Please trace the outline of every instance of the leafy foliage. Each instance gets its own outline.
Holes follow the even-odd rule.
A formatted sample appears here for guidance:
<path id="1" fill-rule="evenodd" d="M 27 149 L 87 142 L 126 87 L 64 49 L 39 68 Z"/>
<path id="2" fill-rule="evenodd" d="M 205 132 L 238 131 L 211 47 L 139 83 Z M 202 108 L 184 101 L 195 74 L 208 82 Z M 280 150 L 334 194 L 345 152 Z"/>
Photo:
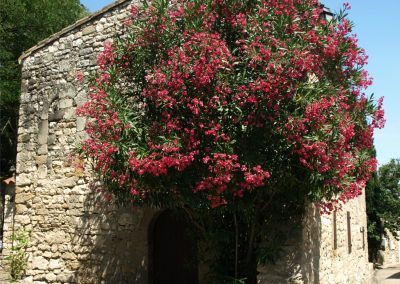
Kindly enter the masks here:
<path id="1" fill-rule="evenodd" d="M 28 246 L 29 238 L 29 233 L 23 230 L 19 230 L 12 235 L 12 240 L 13 244 L 10 255 L 5 258 L 9 263 L 9 270 L 11 278 L 13 282 L 21 279 L 25 272 L 27 266 L 28 256 L 26 250 Z"/>
<path id="2" fill-rule="evenodd" d="M 368 236 L 369 254 L 371 261 L 376 260 L 377 253 L 381 246 L 382 236 L 386 235 L 386 230 L 389 230 L 396 237 L 400 227 L 400 160 L 396 159 L 392 159 L 388 164 L 383 165 L 379 168 L 378 175 L 374 175 L 373 179 L 369 182 L 366 191 L 368 222 Z"/>
<path id="3" fill-rule="evenodd" d="M 0 0 L 0 108 L 0 136 L 1 146 L 0 150 L 1 162 L 0 176 L 8 172 L 9 166 L 15 162 L 16 146 L 17 122 L 20 90 L 21 72 L 18 62 L 18 57 L 26 50 L 41 40 L 69 25 L 81 17 L 87 14 L 87 10 L 82 6 L 78 0 L 71 0 L 65 1 L 57 0 Z"/>
<path id="4" fill-rule="evenodd" d="M 399 229 L 400 225 L 400 160 L 393 160 L 387 164 L 379 168 L 379 178 L 380 186 L 379 199 L 378 197 L 380 211 L 379 216 L 384 222 L 386 228 L 393 232 Z"/>
<path id="5" fill-rule="evenodd" d="M 363 68 L 367 57 L 351 33 L 351 24 L 346 18 L 346 9 L 329 21 L 324 18 L 322 6 L 315 0 L 262 1 L 254 0 L 165 1 L 157 0 L 150 5 L 132 6 L 132 18 L 125 22 L 127 30 L 122 38 L 104 44 L 104 50 L 98 57 L 98 70 L 91 82 L 88 102 L 79 108 L 78 114 L 90 118 L 85 128 L 89 138 L 81 143 L 82 153 L 91 158 L 110 198 L 139 205 L 183 208 L 213 249 L 215 264 L 214 271 L 224 279 L 231 278 L 239 279 L 246 278 L 248 283 L 255 283 L 257 262 L 274 258 L 273 242 L 285 231 L 281 223 L 298 224 L 306 200 L 318 201 L 322 212 L 330 212 L 349 200 L 360 195 L 376 166 L 376 159 L 371 153 L 373 129 L 384 125 L 382 100 L 375 102 L 363 93 L 372 82 Z"/>

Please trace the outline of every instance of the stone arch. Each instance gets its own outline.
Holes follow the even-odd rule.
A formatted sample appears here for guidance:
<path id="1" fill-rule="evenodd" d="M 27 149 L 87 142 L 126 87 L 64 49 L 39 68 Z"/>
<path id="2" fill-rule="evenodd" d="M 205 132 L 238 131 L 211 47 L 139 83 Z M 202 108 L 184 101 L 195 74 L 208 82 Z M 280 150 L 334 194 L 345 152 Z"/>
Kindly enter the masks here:
<path id="1" fill-rule="evenodd" d="M 165 209 L 155 216 L 149 227 L 149 284 L 184 284 L 188 283 L 197 284 L 199 279 L 198 266 L 198 246 L 196 238 L 189 232 L 190 224 L 185 217 L 183 212 L 179 210 Z"/>

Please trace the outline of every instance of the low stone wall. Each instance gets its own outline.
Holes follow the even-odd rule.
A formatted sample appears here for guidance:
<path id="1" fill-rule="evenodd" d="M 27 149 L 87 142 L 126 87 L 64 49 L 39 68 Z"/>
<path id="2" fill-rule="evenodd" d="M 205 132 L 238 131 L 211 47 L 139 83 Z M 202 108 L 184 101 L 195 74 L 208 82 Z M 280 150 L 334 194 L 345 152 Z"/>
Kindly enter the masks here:
<path id="1" fill-rule="evenodd" d="M 380 263 L 383 265 L 397 264 L 400 263 L 400 230 L 398 233 L 397 238 L 389 231 L 387 229 L 385 237 L 384 235 L 381 248 L 382 247 L 378 254 L 379 254 Z"/>

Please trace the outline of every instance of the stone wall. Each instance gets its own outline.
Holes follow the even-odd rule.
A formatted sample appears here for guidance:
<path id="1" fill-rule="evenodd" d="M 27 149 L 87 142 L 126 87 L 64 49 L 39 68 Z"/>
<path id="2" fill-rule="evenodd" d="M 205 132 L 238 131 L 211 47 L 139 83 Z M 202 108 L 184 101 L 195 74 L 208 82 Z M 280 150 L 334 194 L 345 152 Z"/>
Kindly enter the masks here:
<path id="1" fill-rule="evenodd" d="M 379 256 L 381 264 L 385 265 L 396 264 L 400 263 L 400 231 L 398 231 L 397 238 L 389 231 L 387 229 L 386 234 L 383 238 L 381 249 L 379 252 Z"/>
<path id="2" fill-rule="evenodd" d="M 284 250 L 284 257 L 274 265 L 268 265 L 260 268 L 260 284 L 274 283 L 275 284 L 294 283 L 298 284 L 305 283 L 340 284 L 344 283 L 359 284 L 365 283 L 372 275 L 373 271 L 372 264 L 368 263 L 367 228 L 365 205 L 365 195 L 347 203 L 340 211 L 330 215 L 321 215 L 314 205 L 309 205 L 306 210 L 301 231 L 293 233 Z"/>
<path id="3" fill-rule="evenodd" d="M 9 254 L 12 246 L 11 234 L 22 229 L 29 232 L 28 261 L 25 283 L 147 283 L 148 228 L 155 211 L 148 209 L 119 209 L 104 202 L 99 194 L 88 186 L 92 181 L 89 164 L 84 171 L 75 164 L 85 163 L 70 157 L 77 142 L 84 134 L 85 119 L 75 117 L 75 109 L 86 100 L 87 86 L 75 80 L 78 72 L 86 74 L 95 68 L 97 54 L 101 51 L 104 41 L 112 38 L 116 32 L 122 32 L 122 22 L 129 13 L 129 1 L 121 1 L 102 12 L 76 24 L 40 44 L 26 54 L 22 64 L 22 89 L 19 127 L 15 203 L 12 198 L 8 198 L 6 206 L 5 242 L 4 255 Z"/>
<path id="4" fill-rule="evenodd" d="M 336 225 L 337 247 L 334 246 L 334 216 L 321 216 L 321 241 L 320 264 L 320 271 L 319 273 L 320 283 L 362 283 L 372 275 L 372 264 L 368 263 L 367 225 L 365 194 L 345 204 L 340 211 L 336 213 Z"/>

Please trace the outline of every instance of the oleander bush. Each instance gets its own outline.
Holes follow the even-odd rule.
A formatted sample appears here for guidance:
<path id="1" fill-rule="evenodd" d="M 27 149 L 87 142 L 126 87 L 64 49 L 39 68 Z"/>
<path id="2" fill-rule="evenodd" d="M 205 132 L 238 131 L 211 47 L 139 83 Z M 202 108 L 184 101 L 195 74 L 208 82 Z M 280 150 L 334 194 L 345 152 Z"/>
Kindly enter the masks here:
<path id="1" fill-rule="evenodd" d="M 306 201 L 316 202 L 323 214 L 336 210 L 347 201 L 360 195 L 376 166 L 376 159 L 371 153 L 374 129 L 383 127 L 382 98 L 376 102 L 364 92 L 372 82 L 364 68 L 368 58 L 351 33 L 352 24 L 347 18 L 348 5 L 337 15 L 327 18 L 320 3 L 315 0 L 206 0 L 179 1 L 156 0 L 150 5 L 131 6 L 132 17 L 125 22 L 126 31 L 121 37 L 105 43 L 104 50 L 98 57 L 98 71 L 91 77 L 87 103 L 79 108 L 78 114 L 89 118 L 85 129 L 89 138 L 81 142 L 80 150 L 91 159 L 108 198 L 126 204 L 179 208 L 184 210 L 197 229 L 201 239 L 207 240 L 215 262 L 210 265 L 222 283 L 235 279 L 244 279 L 249 283 L 256 283 L 257 263 L 275 259 L 284 240 L 279 227 L 284 222 L 298 223 Z"/>

